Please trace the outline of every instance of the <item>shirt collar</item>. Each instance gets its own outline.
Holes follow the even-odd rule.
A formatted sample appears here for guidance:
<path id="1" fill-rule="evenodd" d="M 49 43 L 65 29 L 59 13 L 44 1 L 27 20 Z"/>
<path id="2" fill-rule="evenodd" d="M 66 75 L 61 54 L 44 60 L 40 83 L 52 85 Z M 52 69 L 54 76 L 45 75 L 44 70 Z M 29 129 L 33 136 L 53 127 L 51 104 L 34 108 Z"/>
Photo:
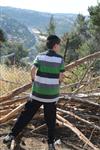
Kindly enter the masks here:
<path id="1" fill-rule="evenodd" d="M 57 53 L 53 50 L 51 49 L 47 50 L 51 53 L 55 54 Z"/>

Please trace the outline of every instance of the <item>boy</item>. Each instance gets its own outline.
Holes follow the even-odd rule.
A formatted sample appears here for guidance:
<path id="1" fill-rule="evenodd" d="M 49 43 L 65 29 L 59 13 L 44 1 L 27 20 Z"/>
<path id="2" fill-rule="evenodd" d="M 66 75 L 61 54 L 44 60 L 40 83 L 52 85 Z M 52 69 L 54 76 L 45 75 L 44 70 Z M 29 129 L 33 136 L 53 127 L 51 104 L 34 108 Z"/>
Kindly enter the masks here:
<path id="1" fill-rule="evenodd" d="M 40 54 L 36 57 L 33 63 L 33 65 L 31 69 L 31 77 L 33 82 L 32 89 L 31 100 L 26 103 L 25 106 L 24 110 L 20 115 L 17 121 L 11 131 L 4 139 L 4 143 L 6 143 L 10 141 L 18 135 L 29 122 L 33 117 L 37 111 L 40 107 L 42 104 L 44 107 L 44 116 L 48 129 L 48 149 L 51 150 L 55 150 L 54 141 L 55 137 L 54 135 L 55 131 L 56 119 L 56 102 L 58 101 L 59 95 L 59 84 L 62 79 L 64 75 L 63 73 L 64 71 L 64 62 L 62 56 L 56 53 L 59 52 L 60 46 L 60 38 L 55 35 L 50 35 L 47 39 L 46 45 L 48 50 L 47 51 Z"/>

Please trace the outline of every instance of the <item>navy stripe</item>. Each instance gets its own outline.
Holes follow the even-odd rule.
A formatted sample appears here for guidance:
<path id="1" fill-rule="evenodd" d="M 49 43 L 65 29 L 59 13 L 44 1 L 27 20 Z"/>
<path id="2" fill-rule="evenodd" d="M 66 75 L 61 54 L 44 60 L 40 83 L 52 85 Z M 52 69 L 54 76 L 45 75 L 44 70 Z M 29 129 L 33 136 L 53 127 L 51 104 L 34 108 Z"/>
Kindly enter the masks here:
<path id="1" fill-rule="evenodd" d="M 34 86 L 38 86 L 42 88 L 56 88 L 60 86 L 57 84 L 45 84 L 38 82 L 34 81 Z"/>
<path id="2" fill-rule="evenodd" d="M 60 72 L 65 72 L 65 69 L 61 69 L 63 70 L 60 70 Z"/>
<path id="3" fill-rule="evenodd" d="M 40 61 L 42 60 L 39 61 L 41 65 L 43 65 L 53 67 L 59 67 L 61 63 L 52 62 L 48 62 L 44 60 Z"/>
<path id="4" fill-rule="evenodd" d="M 60 95 L 59 94 L 53 95 L 46 95 L 40 94 L 36 92 L 32 92 L 32 96 L 33 95 L 39 98 L 50 99 L 56 98 Z"/>
<path id="5" fill-rule="evenodd" d="M 55 74 L 42 72 L 38 70 L 37 72 L 37 76 L 48 78 L 53 78 L 58 79 L 59 78 L 59 74 Z"/>

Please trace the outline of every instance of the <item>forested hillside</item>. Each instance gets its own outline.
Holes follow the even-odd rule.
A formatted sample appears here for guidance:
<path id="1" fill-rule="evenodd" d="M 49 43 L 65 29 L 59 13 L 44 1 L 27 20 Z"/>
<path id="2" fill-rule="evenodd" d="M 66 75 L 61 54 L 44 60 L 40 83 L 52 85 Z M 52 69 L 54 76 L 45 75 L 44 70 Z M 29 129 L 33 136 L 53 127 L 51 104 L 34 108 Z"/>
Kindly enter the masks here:
<path id="1" fill-rule="evenodd" d="M 13 42 L 17 42 L 21 44 L 26 48 L 32 47 L 35 43 L 35 38 L 34 34 L 32 34 L 24 24 L 22 24 L 15 19 L 12 18 L 7 15 L 1 15 L 0 18 L 1 18 L 0 21 L 0 28 L 3 29 L 9 41 Z"/>
<path id="2" fill-rule="evenodd" d="M 62 23 L 68 29 L 69 27 L 68 22 L 64 20 L 64 18 L 68 19 L 69 17 L 69 22 L 73 24 L 73 27 L 70 32 L 65 32 L 60 36 L 62 40 L 61 47 L 61 53 L 64 57 L 66 65 L 67 64 L 80 58 L 98 51 L 100 51 L 100 3 L 98 3 L 98 5 L 94 7 L 91 6 L 88 10 L 89 11 L 89 15 L 88 17 L 81 15 L 82 14 L 77 15 L 76 19 L 74 22 L 75 17 L 74 15 L 60 14 L 55 14 L 54 16 L 50 14 L 31 11 L 12 8 L 7 7 L 1 7 L 2 12 L 1 19 L 1 29 L 3 29 L 5 35 L 7 35 L 7 39 L 5 40 L 9 42 L 9 39 L 12 38 L 12 43 L 11 41 L 10 45 L 12 45 L 15 39 L 19 40 L 19 44 L 20 42 L 23 44 L 22 46 L 26 45 L 25 49 L 26 47 L 31 48 L 29 52 L 29 49 L 27 54 L 30 54 L 30 56 L 36 55 L 33 53 L 34 49 L 34 47 L 37 52 L 37 53 L 45 50 L 45 38 L 44 40 L 39 38 L 38 41 L 35 42 L 34 34 L 29 32 L 27 28 L 36 27 L 40 30 L 44 28 L 45 28 L 45 32 L 41 32 L 38 34 L 42 35 L 42 34 L 46 37 L 50 34 L 55 34 L 59 35 L 60 34 L 56 31 L 59 25 L 60 22 L 60 27 L 64 28 L 63 27 Z M 14 48 L 8 48 L 11 46 L 7 46 L 7 42 L 6 43 L 5 45 L 4 42 L 2 48 L 1 46 L 2 51 L 1 55 L 6 54 L 8 54 L 12 52 L 14 52 Z M 100 68 L 100 62 L 99 60 L 95 62 L 95 64 L 98 71 Z M 21 58 L 23 56 L 20 52 L 19 55 L 22 55 Z M 48 26 L 44 26 L 48 23 Z M 62 17 L 61 22 L 59 21 Z M 32 61 L 33 59 L 35 57 L 32 57 Z M 29 55 L 25 55 L 25 56 L 29 56 Z M 9 17 L 5 16 L 8 15 Z M 55 21 L 59 20 L 58 22 Z M 40 25 L 41 27 L 37 26 Z M 24 25 L 21 24 L 23 23 Z"/>
<path id="3" fill-rule="evenodd" d="M 62 14 L 57 14 L 59 19 L 58 23 L 56 22 L 55 17 L 45 13 L 36 13 L 35 20 L 36 22 L 33 22 L 33 11 L 28 11 L 28 15 L 26 15 L 26 10 L 22 10 L 13 8 L 13 15 L 12 13 L 12 8 L 7 8 L 7 12 L 2 9 L 3 14 L 1 20 L 4 28 L 0 27 L 0 86 L 1 84 L 0 91 L 0 147 L 2 150 L 6 150 L 9 148 L 13 150 L 21 149 L 26 150 L 47 149 L 47 127 L 45 123 L 44 116 L 44 111 L 42 106 L 36 114 L 32 119 L 29 124 L 18 137 L 14 139 L 7 145 L 3 143 L 3 138 L 9 133 L 17 118 L 27 102 L 29 103 L 31 90 L 32 86 L 34 83 L 31 78 L 31 66 L 36 55 L 41 52 L 47 50 L 45 44 L 47 36 L 53 34 L 57 34 L 61 39 L 60 45 L 61 49 L 60 54 L 64 57 L 65 67 L 64 77 L 61 82 L 59 86 L 60 91 L 59 96 L 59 100 L 56 104 L 57 109 L 56 122 L 56 132 L 55 146 L 57 150 L 100 150 L 100 4 L 98 1 L 97 6 L 92 6 L 88 8 L 89 16 L 83 16 L 82 14 L 78 14 L 74 22 L 73 18 L 73 14 L 70 19 L 73 23 L 73 27 L 68 33 L 65 29 L 61 34 L 57 33 L 62 29 L 62 25 L 63 23 L 68 30 L 69 26 L 65 20 L 61 23 L 59 16 L 63 18 Z M 38 17 L 41 14 L 40 18 L 45 15 L 50 17 L 44 33 L 44 28 L 47 22 L 42 19 L 43 24 L 39 22 Z M 24 44 L 28 43 L 31 38 L 33 39 L 32 44 L 30 48 L 25 48 Z M 34 28 L 34 24 L 38 21 L 37 25 L 38 29 Z M 47 89 L 51 91 L 53 87 L 49 86 Z M 34 45 L 34 32 L 35 34 L 36 41 Z M 61 29 L 57 30 L 59 22 Z M 43 90 L 46 91 L 47 87 L 43 86 Z M 13 19 L 11 16 L 12 15 L 16 16 Z M 22 43 L 23 39 L 25 40 L 25 43 Z M 27 24 L 32 25 L 30 28 Z M 38 31 L 42 29 L 42 32 Z M 43 74 L 45 77 L 45 71 Z M 45 92 L 45 95 L 49 96 Z M 6 18 L 7 14 L 9 17 Z M 18 18 L 21 14 L 22 16 Z M 51 73 L 46 73 L 48 75 Z M 48 72 L 50 71 L 48 68 Z M 30 31 L 29 33 L 28 28 Z"/>
<path id="4" fill-rule="evenodd" d="M 0 8 L 2 15 L 6 15 L 16 20 L 22 24 L 23 24 L 29 28 L 35 28 L 39 30 L 41 30 L 41 32 L 45 32 L 49 22 L 51 15 L 53 15 L 56 23 L 56 30 L 57 34 L 58 34 L 62 35 L 63 33 L 71 31 L 72 27 L 77 15 L 75 14 L 54 14 L 46 13 L 30 10 L 21 9 L 8 7 L 0 7 Z"/>

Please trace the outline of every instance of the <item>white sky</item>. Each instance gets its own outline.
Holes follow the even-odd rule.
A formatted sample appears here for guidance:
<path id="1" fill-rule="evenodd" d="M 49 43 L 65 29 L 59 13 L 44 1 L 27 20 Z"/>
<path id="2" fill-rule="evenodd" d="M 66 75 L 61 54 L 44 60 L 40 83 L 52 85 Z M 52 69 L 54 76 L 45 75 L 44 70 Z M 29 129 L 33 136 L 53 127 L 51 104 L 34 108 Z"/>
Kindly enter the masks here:
<path id="1" fill-rule="evenodd" d="M 29 9 L 39 11 L 45 12 L 56 13 L 80 13 L 84 15 L 88 15 L 88 6 L 95 6 L 97 3 L 97 1 L 100 2 L 100 0 L 0 0 L 0 6 L 10 6 L 18 8 Z"/>

